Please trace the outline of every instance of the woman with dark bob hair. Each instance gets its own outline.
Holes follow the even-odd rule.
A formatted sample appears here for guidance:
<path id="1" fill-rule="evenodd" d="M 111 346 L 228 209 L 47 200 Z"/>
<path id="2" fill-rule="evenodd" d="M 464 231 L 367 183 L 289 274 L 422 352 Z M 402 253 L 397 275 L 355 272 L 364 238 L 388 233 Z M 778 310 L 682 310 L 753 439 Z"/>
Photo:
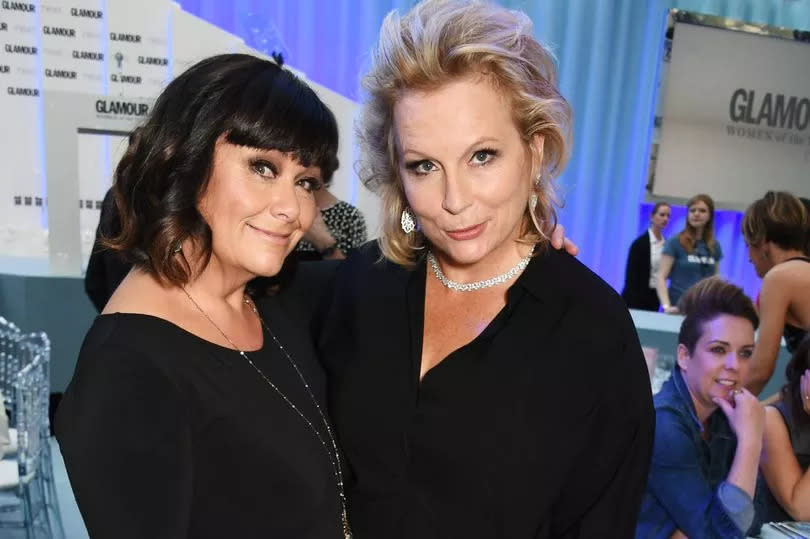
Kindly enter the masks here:
<path id="1" fill-rule="evenodd" d="M 56 432 L 79 507 L 92 538 L 335 538 L 348 536 L 342 470 L 336 439 L 325 410 L 325 382 L 308 335 L 297 318 L 295 306 L 267 299 L 260 314 L 245 287 L 254 277 L 275 275 L 312 222 L 316 211 L 314 193 L 337 168 L 338 129 L 334 116 L 307 85 L 273 62 L 234 53 L 200 61 L 166 87 L 145 124 L 138 129 L 115 173 L 114 196 L 121 218 L 121 233 L 105 242 L 135 264 L 86 335 L 74 376 L 57 413 Z"/>

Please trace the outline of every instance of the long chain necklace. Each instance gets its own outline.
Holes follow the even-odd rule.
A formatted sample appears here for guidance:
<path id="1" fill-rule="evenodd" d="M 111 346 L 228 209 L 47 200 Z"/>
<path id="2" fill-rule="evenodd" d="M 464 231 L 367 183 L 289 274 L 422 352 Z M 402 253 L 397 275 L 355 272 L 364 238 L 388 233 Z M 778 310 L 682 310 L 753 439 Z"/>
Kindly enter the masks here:
<path id="1" fill-rule="evenodd" d="M 516 265 L 506 272 L 500 275 L 484 280 L 467 283 L 460 283 L 447 278 L 442 271 L 433 253 L 430 250 L 427 255 L 427 260 L 435 276 L 441 284 L 450 289 L 463 292 L 473 291 L 492 287 L 508 281 L 523 272 L 531 260 L 531 256 L 534 251 L 534 246 L 527 257 L 522 258 Z"/>
<path id="2" fill-rule="evenodd" d="M 251 360 L 249 356 L 234 343 L 193 298 L 184 287 L 181 288 L 194 305 L 228 342 L 232 347 L 259 375 L 311 429 L 325 450 L 332 466 L 338 488 L 341 507 L 341 514 L 344 539 L 352 539 L 352 534 L 347 515 L 347 502 L 344 489 L 343 476 L 338 447 L 332 429 L 310 387 L 298 366 L 270 328 L 264 321 L 256 307 L 246 296 L 243 301 L 255 314 L 264 328 L 287 359 L 296 372 L 316 408 L 321 419 L 326 429 L 332 449 L 331 450 L 321 434 L 314 425 L 306 416 L 268 376 Z"/>

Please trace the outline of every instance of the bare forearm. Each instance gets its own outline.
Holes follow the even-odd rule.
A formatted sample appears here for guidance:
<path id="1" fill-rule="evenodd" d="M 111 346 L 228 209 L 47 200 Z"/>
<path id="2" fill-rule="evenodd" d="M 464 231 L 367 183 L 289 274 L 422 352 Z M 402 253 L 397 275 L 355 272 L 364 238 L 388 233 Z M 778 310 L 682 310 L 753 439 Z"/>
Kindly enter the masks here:
<path id="1" fill-rule="evenodd" d="M 661 305 L 665 308 L 671 305 L 665 278 L 659 276 L 656 283 L 656 291 Z"/>
<path id="2" fill-rule="evenodd" d="M 748 390 L 755 395 L 759 395 L 762 391 L 774 372 L 775 367 L 776 357 L 768 357 L 771 355 L 763 353 L 762 347 L 758 345 L 755 350 L 754 355 L 750 360 L 749 369 L 746 379 L 745 385 Z"/>

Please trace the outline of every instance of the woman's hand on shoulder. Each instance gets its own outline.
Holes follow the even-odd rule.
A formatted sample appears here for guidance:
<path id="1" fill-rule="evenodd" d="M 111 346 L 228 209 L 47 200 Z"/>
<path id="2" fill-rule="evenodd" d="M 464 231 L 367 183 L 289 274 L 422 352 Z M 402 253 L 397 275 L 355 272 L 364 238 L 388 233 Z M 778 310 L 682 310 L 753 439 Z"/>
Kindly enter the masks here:
<path id="1" fill-rule="evenodd" d="M 579 248 L 575 243 L 565 236 L 565 229 L 563 225 L 558 223 L 552 232 L 551 237 L 551 244 L 553 248 L 558 250 L 563 249 L 569 254 L 573 256 L 577 256 L 579 252 Z"/>

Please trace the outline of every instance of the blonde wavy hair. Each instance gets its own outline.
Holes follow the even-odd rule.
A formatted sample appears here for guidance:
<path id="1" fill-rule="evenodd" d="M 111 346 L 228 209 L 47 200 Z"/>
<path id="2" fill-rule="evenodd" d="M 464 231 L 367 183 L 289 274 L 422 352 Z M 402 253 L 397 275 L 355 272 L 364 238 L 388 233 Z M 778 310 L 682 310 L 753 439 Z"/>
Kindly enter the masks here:
<path id="1" fill-rule="evenodd" d="M 533 177 L 541 177 L 535 188 L 538 201 L 534 213 L 527 207 L 521 241 L 537 245 L 535 253 L 541 252 L 558 221 L 555 206 L 559 206 L 554 180 L 566 165 L 570 149 L 571 109 L 559 91 L 554 57 L 551 52 L 532 36 L 532 23 L 524 13 L 503 8 L 485 1 L 424 0 L 401 18 L 396 10 L 388 14 L 381 27 L 379 41 L 372 57 L 372 67 L 362 81 L 369 97 L 363 108 L 357 128 L 361 154 L 357 169 L 363 183 L 381 196 L 383 210 L 381 234 L 378 241 L 384 257 L 408 268 L 418 261 L 425 239 L 419 231 L 407 235 L 401 230 L 400 217 L 407 204 L 400 178 L 393 126 L 393 106 L 405 90 L 431 90 L 470 74 L 483 73 L 496 88 L 508 95 L 512 104 L 512 116 L 528 150 L 535 134 L 545 138 L 540 168 L 533 170 Z"/>

